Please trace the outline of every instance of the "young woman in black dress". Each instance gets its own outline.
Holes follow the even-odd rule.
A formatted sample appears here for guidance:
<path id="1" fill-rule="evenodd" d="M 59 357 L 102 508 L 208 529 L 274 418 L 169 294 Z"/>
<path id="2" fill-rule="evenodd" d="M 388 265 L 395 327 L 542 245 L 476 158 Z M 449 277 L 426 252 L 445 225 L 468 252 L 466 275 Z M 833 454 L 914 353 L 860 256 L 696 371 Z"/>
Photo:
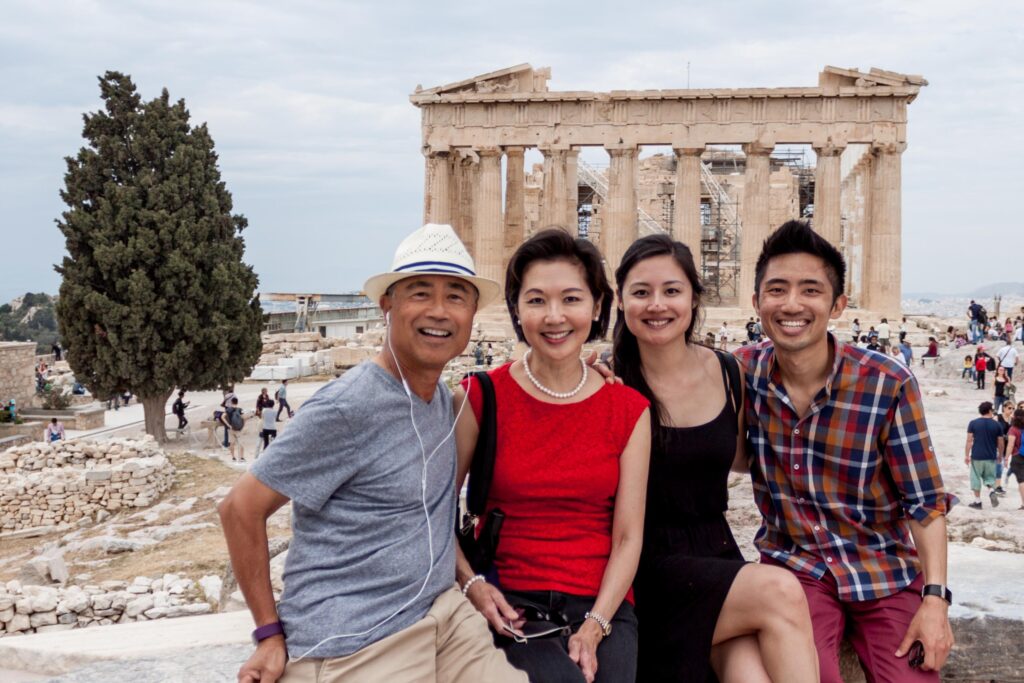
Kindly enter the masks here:
<path id="1" fill-rule="evenodd" d="M 736 360 L 729 354 L 717 352 L 696 342 L 702 289 L 689 248 L 662 235 L 641 238 L 627 250 L 616 273 L 620 311 L 615 330 L 614 372 L 651 401 L 652 447 L 643 551 L 635 584 L 636 610 L 639 621 L 639 681 L 721 681 L 805 683 L 818 680 L 817 658 L 806 600 L 801 586 L 788 570 L 744 562 L 724 516 L 728 500 L 727 479 L 731 466 L 746 472 L 742 415 L 742 377 Z"/>

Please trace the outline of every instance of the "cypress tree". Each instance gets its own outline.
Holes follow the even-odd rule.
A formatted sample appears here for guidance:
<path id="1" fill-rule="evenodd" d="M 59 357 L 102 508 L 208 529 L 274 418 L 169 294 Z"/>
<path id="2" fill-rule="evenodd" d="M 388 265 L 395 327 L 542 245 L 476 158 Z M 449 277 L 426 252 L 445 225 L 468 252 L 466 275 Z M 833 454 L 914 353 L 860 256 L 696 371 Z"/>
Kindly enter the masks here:
<path id="1" fill-rule="evenodd" d="M 103 110 L 83 115 L 85 144 L 75 157 L 66 157 L 67 172 L 61 196 L 68 208 L 56 222 L 65 237 L 68 254 L 56 269 L 63 277 L 56 309 L 70 365 L 79 380 L 100 400 L 127 389 L 144 404 L 146 432 L 166 441 L 164 425 L 167 401 L 175 387 L 207 391 L 245 378 L 259 357 L 262 315 L 256 290 L 259 278 L 243 260 L 245 217 L 232 212 L 232 198 L 220 176 L 214 144 L 205 124 L 193 127 L 183 99 L 172 103 L 167 90 L 151 101 L 143 102 L 129 76 L 109 71 L 99 78 Z"/>

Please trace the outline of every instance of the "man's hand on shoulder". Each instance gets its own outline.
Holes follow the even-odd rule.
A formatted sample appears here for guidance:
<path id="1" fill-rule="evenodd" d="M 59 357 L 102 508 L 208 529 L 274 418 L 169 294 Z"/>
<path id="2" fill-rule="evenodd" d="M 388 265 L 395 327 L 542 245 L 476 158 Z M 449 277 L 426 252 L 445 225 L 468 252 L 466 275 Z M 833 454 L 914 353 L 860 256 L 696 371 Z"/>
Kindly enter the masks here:
<path id="1" fill-rule="evenodd" d="M 920 669 L 927 671 L 937 671 L 942 668 L 954 643 L 954 639 L 948 618 L 948 604 L 937 596 L 926 596 L 914 617 L 896 653 L 897 658 L 906 656 L 914 641 L 921 641 L 926 656 Z"/>
<path id="2" fill-rule="evenodd" d="M 287 653 L 283 636 L 278 635 L 266 639 L 260 642 L 255 651 L 240 669 L 238 675 L 238 683 L 274 683 L 282 676 L 287 660 Z"/>

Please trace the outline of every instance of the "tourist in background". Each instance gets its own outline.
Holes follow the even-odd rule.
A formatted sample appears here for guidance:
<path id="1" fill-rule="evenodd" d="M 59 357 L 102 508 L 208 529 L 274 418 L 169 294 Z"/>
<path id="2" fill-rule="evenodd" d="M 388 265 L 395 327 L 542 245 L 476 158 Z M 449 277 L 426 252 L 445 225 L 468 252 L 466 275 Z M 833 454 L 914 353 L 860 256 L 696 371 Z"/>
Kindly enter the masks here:
<path id="1" fill-rule="evenodd" d="M 853 343 L 856 344 L 860 341 L 861 326 L 858 318 L 854 318 L 851 327 L 852 332 L 853 336 Z"/>
<path id="2" fill-rule="evenodd" d="M 274 406 L 274 400 L 270 398 L 268 388 L 263 387 L 257 399 L 255 411 L 256 416 L 262 418 L 264 409 Z"/>
<path id="3" fill-rule="evenodd" d="M 966 355 L 964 361 L 961 377 L 963 379 L 965 378 L 969 381 L 975 381 L 974 357 L 970 355 Z"/>
<path id="4" fill-rule="evenodd" d="M 1008 341 L 1006 345 L 997 352 L 997 357 L 1000 367 L 1004 369 L 1009 380 L 1012 380 L 1014 371 L 1019 359 L 1019 351 L 1013 346 L 1012 341 Z"/>
<path id="5" fill-rule="evenodd" d="M 262 422 L 262 428 L 260 434 L 262 441 L 264 451 L 268 448 L 270 444 L 277 436 L 276 417 L 273 411 L 274 401 L 268 395 L 262 405 L 262 412 L 259 414 Z"/>
<path id="6" fill-rule="evenodd" d="M 1003 429 L 994 418 L 992 402 L 984 401 L 978 407 L 979 417 L 972 420 L 968 425 L 965 449 L 965 463 L 970 469 L 970 487 L 974 495 L 974 501 L 969 504 L 969 508 L 982 509 L 981 490 L 983 483 L 989 490 L 989 497 L 992 507 L 999 506 L 999 497 L 995 490 L 996 482 L 996 464 L 1004 451 Z"/>
<path id="7" fill-rule="evenodd" d="M 1018 408 L 1013 411 L 1011 421 L 1011 427 L 1007 435 L 1006 454 L 1008 461 L 1005 474 L 1005 480 L 1002 484 L 1008 486 L 1010 473 L 1016 477 L 1022 502 L 1019 509 L 1024 511 L 1024 455 L 1022 455 L 1022 446 L 1024 446 L 1024 439 L 1022 439 L 1022 430 L 1024 430 L 1024 410 Z"/>
<path id="8" fill-rule="evenodd" d="M 729 337 L 727 322 L 723 321 L 719 330 L 718 335 L 718 341 L 719 343 L 718 348 L 723 351 L 727 350 L 727 344 Z"/>
<path id="9" fill-rule="evenodd" d="M 929 358 L 939 358 L 939 347 L 937 339 L 934 337 L 929 337 L 928 344 L 926 351 L 922 357 L 922 367 L 924 364 L 924 359 Z M 963 379 L 963 372 L 962 377 Z"/>
<path id="10" fill-rule="evenodd" d="M 49 443 L 65 440 L 65 429 L 63 424 L 55 417 L 53 417 L 47 427 L 44 433 L 44 442 Z"/>
<path id="11" fill-rule="evenodd" d="M 806 600 L 798 581 L 784 569 L 745 562 L 725 518 L 729 470 L 750 471 L 744 447 L 742 376 L 735 357 L 698 344 L 697 333 L 702 316 L 702 288 L 690 248 L 659 234 L 639 239 L 628 248 L 615 275 L 621 311 L 615 330 L 615 369 L 627 385 L 636 389 L 651 402 L 652 443 L 643 552 L 635 585 L 641 629 L 638 675 L 639 681 L 692 681 L 703 683 L 713 674 L 723 681 L 818 681 L 816 657 Z"/>
<path id="12" fill-rule="evenodd" d="M 231 455 L 232 461 L 245 461 L 244 454 L 244 447 L 240 440 L 241 433 L 244 428 L 245 420 L 237 396 L 233 396 L 230 401 L 220 419 L 226 430 L 230 440 L 228 447 Z"/>
<path id="13" fill-rule="evenodd" d="M 1009 380 L 1004 367 L 998 367 L 993 381 L 994 387 L 994 410 L 1001 415 L 1001 407 L 1006 400 L 1006 387 Z"/>
<path id="14" fill-rule="evenodd" d="M 845 310 L 846 264 L 838 250 L 803 222 L 789 221 L 769 235 L 756 262 L 753 301 L 771 343 L 741 349 L 736 353 L 745 368 L 747 442 L 751 448 L 755 498 L 764 520 L 756 539 L 762 562 L 786 567 L 800 579 L 810 607 L 823 682 L 840 683 L 839 646 L 848 637 L 870 681 L 935 682 L 954 641 L 948 618 L 946 513 L 957 500 L 944 491 L 939 465 L 930 440 L 918 384 L 909 370 L 881 354 L 865 353 L 827 334 L 828 321 L 840 318 Z M 923 647 L 923 660 L 907 658 L 917 640 Z"/>
<path id="15" fill-rule="evenodd" d="M 974 364 L 976 383 L 976 389 L 985 389 L 985 385 L 986 373 L 988 369 L 990 356 L 985 350 L 984 345 L 979 345 L 974 358 Z"/>
<path id="16" fill-rule="evenodd" d="M 1002 429 L 1004 440 L 1004 447 L 996 461 L 996 484 L 994 489 L 997 495 L 1005 496 L 1006 494 L 1003 484 L 1003 479 L 1004 471 L 1008 466 L 1011 453 L 1010 446 L 1008 442 L 1008 435 L 1012 425 L 1012 416 L 1015 409 L 1013 401 L 1007 397 L 1007 401 L 1003 402 L 1000 408 L 994 409 L 997 416 L 996 418 Z"/>
<path id="17" fill-rule="evenodd" d="M 888 353 L 889 351 L 891 331 L 890 326 L 886 318 L 883 317 L 880 322 L 877 333 L 878 333 L 878 342 L 880 347 L 883 352 Z"/>
<path id="18" fill-rule="evenodd" d="M 185 415 L 186 410 L 189 406 L 189 402 L 184 401 L 185 391 L 183 390 L 179 390 L 177 397 L 172 406 L 172 412 L 178 419 L 177 431 L 181 431 L 188 425 L 188 421 Z"/>
<path id="19" fill-rule="evenodd" d="M 278 409 L 276 417 L 276 421 L 281 421 L 280 417 L 282 411 L 285 411 L 289 419 L 294 418 L 294 413 L 289 404 L 287 398 L 288 386 L 287 388 L 288 380 L 286 379 L 282 379 L 281 384 L 275 393 L 275 397 L 278 403 Z"/>
<path id="20" fill-rule="evenodd" d="M 564 230 L 551 227 L 526 240 L 510 258 L 504 291 L 517 338 L 530 347 L 522 359 L 491 370 L 497 409 L 495 468 L 487 504 L 488 515 L 496 507 L 506 514 L 493 564 L 498 584 L 476 573 L 459 550 L 456 576 L 466 595 L 487 619 L 512 665 L 528 673 L 532 683 L 575 681 L 630 683 L 636 679 L 637 629 L 631 589 L 641 549 L 650 442 L 649 402 L 632 388 L 606 382 L 580 360 L 583 343 L 605 336 L 614 295 L 607 281 L 601 255 L 588 240 L 572 237 Z M 457 488 L 469 470 L 479 432 L 482 404 L 480 382 L 474 377 L 464 381 L 455 394 L 459 406 L 467 395 L 472 410 L 461 411 L 457 426 L 459 460 Z M 556 630 L 545 637 L 523 638 L 523 627 L 534 633 L 534 621 Z"/>

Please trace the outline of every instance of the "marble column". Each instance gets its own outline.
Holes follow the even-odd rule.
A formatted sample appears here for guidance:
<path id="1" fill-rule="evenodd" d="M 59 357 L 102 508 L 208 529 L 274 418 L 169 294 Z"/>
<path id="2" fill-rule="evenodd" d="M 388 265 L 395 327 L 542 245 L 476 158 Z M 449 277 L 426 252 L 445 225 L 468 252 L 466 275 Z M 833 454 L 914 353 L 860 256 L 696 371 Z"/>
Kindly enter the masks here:
<path id="1" fill-rule="evenodd" d="M 501 160 L 502 152 L 500 148 L 485 148 L 478 150 L 480 161 L 479 181 L 475 198 L 474 242 L 475 246 L 474 255 L 476 270 L 479 275 L 503 282 L 502 266 L 504 241 L 503 236 L 501 170 Z"/>
<path id="2" fill-rule="evenodd" d="M 578 202 L 579 193 L 578 184 L 578 163 L 579 149 L 570 149 L 566 152 L 565 173 L 566 199 L 564 208 L 565 212 L 563 222 L 573 236 L 577 236 L 579 231 Z"/>
<path id="3" fill-rule="evenodd" d="M 503 271 L 514 252 L 525 239 L 525 188 L 524 147 L 505 147 L 506 163 L 506 168 Z"/>
<path id="4" fill-rule="evenodd" d="M 448 151 L 429 153 L 427 157 L 428 171 L 428 187 L 425 202 L 425 222 L 444 224 L 452 223 L 451 200 L 451 168 Z"/>
<path id="5" fill-rule="evenodd" d="M 817 157 L 815 176 L 814 209 L 813 226 L 816 232 L 838 248 L 841 240 L 841 156 L 845 146 L 830 144 L 814 147 Z"/>
<path id="6" fill-rule="evenodd" d="M 871 212 L 870 232 L 866 240 L 869 244 L 865 288 L 866 300 L 864 307 L 874 313 L 897 320 L 901 313 L 901 155 L 906 147 L 906 143 L 886 143 L 872 145 Z"/>
<path id="7" fill-rule="evenodd" d="M 676 158 L 675 196 L 673 218 L 673 238 L 687 245 L 694 255 L 699 272 L 701 265 L 700 261 L 701 226 L 700 208 L 701 198 L 701 156 L 704 151 L 704 146 L 698 147 L 673 147 Z"/>
<path id="8" fill-rule="evenodd" d="M 540 227 L 542 229 L 552 226 L 557 226 L 566 229 L 570 227 L 565 225 L 566 209 L 566 175 L 567 149 L 547 148 L 539 148 L 544 157 L 544 168 Z"/>
<path id="9" fill-rule="evenodd" d="M 769 222 L 770 158 L 773 146 L 756 143 L 742 145 L 746 160 L 742 206 L 739 284 L 737 290 L 737 304 L 746 316 L 752 310 L 752 297 L 755 292 L 755 266 L 764 241 L 771 229 Z"/>
<path id="10" fill-rule="evenodd" d="M 610 157 L 610 163 L 608 177 L 609 189 L 602 215 L 602 227 L 600 245 L 609 273 L 613 275 L 625 251 L 638 236 L 637 208 L 638 204 L 636 186 L 638 148 L 632 145 L 622 147 L 606 148 Z"/>
<path id="11" fill-rule="evenodd" d="M 474 230 L 475 214 L 474 204 L 479 166 L 479 157 L 472 150 L 460 150 L 458 154 L 453 156 L 452 164 L 453 170 L 453 181 L 451 185 L 451 212 L 452 224 L 457 234 L 471 254 L 475 256 Z"/>

